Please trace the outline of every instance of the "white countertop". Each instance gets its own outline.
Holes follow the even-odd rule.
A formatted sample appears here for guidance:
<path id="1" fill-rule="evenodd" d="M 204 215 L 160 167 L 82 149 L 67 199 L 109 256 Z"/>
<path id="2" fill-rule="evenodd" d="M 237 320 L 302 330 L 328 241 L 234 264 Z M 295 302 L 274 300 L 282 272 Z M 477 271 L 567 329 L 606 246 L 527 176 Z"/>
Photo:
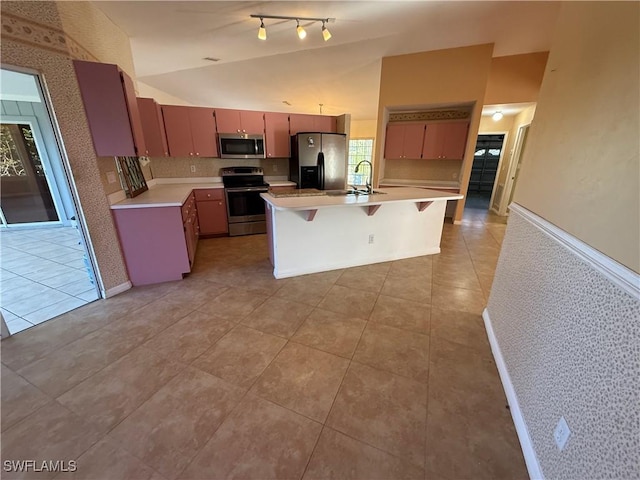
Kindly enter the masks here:
<path id="1" fill-rule="evenodd" d="M 435 191 L 423 188 L 405 187 L 376 189 L 386 193 L 380 194 L 363 195 L 323 196 L 283 197 L 275 197 L 267 193 L 260 194 L 262 198 L 277 210 L 312 210 L 333 207 L 362 206 L 377 205 L 394 202 L 406 202 L 410 201 L 421 202 L 447 200 L 456 200 L 464 197 L 459 194 Z"/>
<path id="2" fill-rule="evenodd" d="M 112 205 L 110 209 L 122 209 L 137 208 L 182 206 L 190 194 L 194 189 L 224 188 L 222 182 L 210 182 L 208 183 L 182 183 L 156 184 L 147 191 L 133 198 L 128 198 Z"/>
<path id="3" fill-rule="evenodd" d="M 421 179 L 417 180 L 403 179 L 383 179 L 378 183 L 382 186 L 397 186 L 418 187 L 422 188 L 445 189 L 458 189 L 459 191 L 460 186 L 458 181 L 423 180 Z"/>

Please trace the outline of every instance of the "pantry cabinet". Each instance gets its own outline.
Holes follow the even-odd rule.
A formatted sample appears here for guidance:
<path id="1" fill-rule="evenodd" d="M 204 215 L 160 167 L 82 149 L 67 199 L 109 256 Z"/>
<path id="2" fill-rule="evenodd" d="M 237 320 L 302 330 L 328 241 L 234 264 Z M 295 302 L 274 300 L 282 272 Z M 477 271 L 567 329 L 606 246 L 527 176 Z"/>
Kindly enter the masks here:
<path id="1" fill-rule="evenodd" d="M 266 158 L 288 158 L 290 154 L 289 115 L 285 113 L 264 113 L 265 128 Z"/>
<path id="2" fill-rule="evenodd" d="M 223 188 L 215 189 L 197 189 L 194 191 L 195 195 L 198 221 L 201 235 L 216 235 L 228 233 L 228 224 L 226 202 Z"/>
<path id="3" fill-rule="evenodd" d="M 420 159 L 422 154 L 423 142 L 425 127 L 425 123 L 403 124 L 395 124 L 389 123 L 387 126 L 385 141 L 385 159 Z"/>
<path id="4" fill-rule="evenodd" d="M 137 101 L 141 119 L 145 142 L 146 150 L 144 154 L 153 157 L 165 157 L 169 155 L 168 147 L 162 114 L 160 106 L 151 98 L 138 98 Z"/>
<path id="5" fill-rule="evenodd" d="M 217 133 L 233 133 L 260 134 L 264 134 L 265 128 L 264 116 L 263 112 L 241 110 L 225 109 L 215 109 L 217 128 Z"/>
<path id="6" fill-rule="evenodd" d="M 216 122 L 213 108 L 163 105 L 162 110 L 170 156 L 175 157 L 219 157 L 216 137 Z"/>
<path id="7" fill-rule="evenodd" d="M 464 158 L 468 133 L 469 123 L 466 121 L 462 122 L 444 122 L 428 123 L 426 129 L 422 151 L 422 158 L 427 159 L 453 159 L 460 160 Z"/>
<path id="8" fill-rule="evenodd" d="M 121 71 L 117 65 L 75 60 L 73 62 L 96 154 L 100 156 L 136 156 L 143 155 L 146 150 L 142 125 L 132 81 L 125 72 Z"/>

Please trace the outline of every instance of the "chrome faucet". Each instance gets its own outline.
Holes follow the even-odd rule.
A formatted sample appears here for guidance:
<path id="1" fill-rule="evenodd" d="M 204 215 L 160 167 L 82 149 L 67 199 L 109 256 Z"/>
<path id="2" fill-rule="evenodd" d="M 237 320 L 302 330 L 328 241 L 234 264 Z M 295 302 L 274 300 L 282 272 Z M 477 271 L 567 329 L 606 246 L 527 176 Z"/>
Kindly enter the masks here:
<path id="1" fill-rule="evenodd" d="M 368 194 L 374 193 L 373 192 L 372 181 L 372 177 L 373 167 L 371 162 L 366 160 L 363 160 L 358 163 L 355 168 L 354 173 L 358 173 L 361 164 L 366 163 L 370 165 L 369 177 L 366 184 L 366 190 Z"/>

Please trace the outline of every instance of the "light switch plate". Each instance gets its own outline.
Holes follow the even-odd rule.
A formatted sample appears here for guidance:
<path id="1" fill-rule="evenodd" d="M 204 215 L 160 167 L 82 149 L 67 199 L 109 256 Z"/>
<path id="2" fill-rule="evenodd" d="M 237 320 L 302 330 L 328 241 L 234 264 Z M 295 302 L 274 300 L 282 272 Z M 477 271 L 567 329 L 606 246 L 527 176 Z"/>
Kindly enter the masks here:
<path id="1" fill-rule="evenodd" d="M 108 171 L 106 175 L 108 183 L 111 184 L 116 183 L 117 179 L 115 172 L 111 171 Z"/>
<path id="2" fill-rule="evenodd" d="M 566 421 L 562 415 L 554 431 L 554 439 L 557 446 L 560 451 L 563 450 L 571 434 L 571 432 Z"/>

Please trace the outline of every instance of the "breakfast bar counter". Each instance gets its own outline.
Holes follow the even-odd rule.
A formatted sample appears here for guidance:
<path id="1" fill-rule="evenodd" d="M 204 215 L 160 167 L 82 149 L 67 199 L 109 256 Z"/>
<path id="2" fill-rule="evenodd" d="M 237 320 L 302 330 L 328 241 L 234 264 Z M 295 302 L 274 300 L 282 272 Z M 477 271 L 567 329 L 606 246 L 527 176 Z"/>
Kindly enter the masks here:
<path id="1" fill-rule="evenodd" d="M 292 193 L 283 196 L 266 193 L 260 194 L 266 205 L 267 229 L 271 261 L 274 267 L 274 277 L 280 278 L 439 253 L 446 201 L 464 198 L 460 194 L 443 192 L 421 188 L 401 188 L 376 189 L 373 194 L 363 195 L 346 194 L 342 192 L 303 192 L 299 195 Z"/>

